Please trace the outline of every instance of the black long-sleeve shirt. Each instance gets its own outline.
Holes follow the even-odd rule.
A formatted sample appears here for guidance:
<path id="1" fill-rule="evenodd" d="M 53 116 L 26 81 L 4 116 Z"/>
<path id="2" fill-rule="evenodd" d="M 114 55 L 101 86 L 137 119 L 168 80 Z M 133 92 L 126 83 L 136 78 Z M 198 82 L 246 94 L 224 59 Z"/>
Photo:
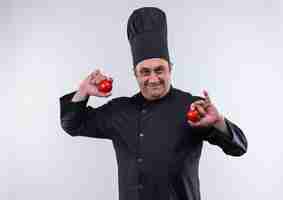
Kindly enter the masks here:
<path id="1" fill-rule="evenodd" d="M 72 136 L 85 136 L 99 138 L 103 138 L 112 140 L 116 155 L 118 164 L 119 188 L 119 200 L 200 200 L 199 177 L 198 173 L 199 163 L 203 141 L 207 141 L 212 144 L 219 146 L 225 153 L 234 156 L 240 156 L 247 151 L 247 140 L 240 128 L 230 121 L 225 118 L 225 122 L 228 128 L 229 134 L 225 134 L 213 127 L 207 128 L 193 128 L 187 122 L 186 117 L 186 113 L 192 102 L 201 99 L 201 97 L 193 96 L 189 93 L 176 89 L 171 86 L 169 93 L 162 98 L 154 101 L 148 101 L 139 93 L 131 97 L 123 97 L 112 99 L 107 103 L 97 108 L 93 108 L 87 105 L 87 100 L 80 102 L 71 102 L 74 92 L 66 95 L 60 98 L 61 114 L 61 124 L 63 129 Z"/>

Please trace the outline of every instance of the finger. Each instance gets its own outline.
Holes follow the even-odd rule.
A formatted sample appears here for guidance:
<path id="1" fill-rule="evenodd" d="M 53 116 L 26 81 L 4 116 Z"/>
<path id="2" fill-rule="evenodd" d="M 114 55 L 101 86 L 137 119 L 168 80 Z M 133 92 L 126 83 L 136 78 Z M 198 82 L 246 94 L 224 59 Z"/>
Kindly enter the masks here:
<path id="1" fill-rule="evenodd" d="M 80 85 L 84 85 L 86 83 L 90 83 L 92 79 L 91 75 L 88 75 L 86 78 L 80 81 Z"/>
<path id="2" fill-rule="evenodd" d="M 202 117 L 206 115 L 206 112 L 204 108 L 200 105 L 196 105 L 196 109 L 198 112 L 201 118 Z"/>
<path id="3" fill-rule="evenodd" d="M 88 82 L 92 83 L 90 84 L 95 84 L 96 74 L 95 76 L 92 72 L 92 75 L 91 73 L 89 77 L 91 78 L 87 80 L 89 81 Z"/>
<path id="4" fill-rule="evenodd" d="M 106 92 L 105 97 L 108 97 L 112 95 L 112 93 L 110 92 L 108 93 L 107 94 Z"/>
<path id="5" fill-rule="evenodd" d="M 90 75 L 88 75 L 86 79 L 87 82 L 90 82 L 92 80 L 92 76 Z"/>
<path id="6" fill-rule="evenodd" d="M 208 94 L 207 90 L 204 89 L 203 92 L 205 99 L 208 103 L 211 103 L 211 100 Z"/>
<path id="7" fill-rule="evenodd" d="M 195 108 L 198 104 L 199 105 L 205 108 L 206 110 L 207 106 L 207 103 L 203 100 L 198 100 L 192 103 L 190 108 L 192 109 L 190 110 L 195 110 Z"/>
<path id="8" fill-rule="evenodd" d="M 93 72 L 91 74 L 93 78 L 91 82 L 93 83 L 91 84 L 98 84 L 101 80 L 106 79 L 102 77 L 106 77 L 101 73 L 101 71 L 102 70 L 98 69 Z"/>
<path id="9" fill-rule="evenodd" d="M 98 75 L 95 81 L 95 84 L 98 84 L 103 80 L 107 79 L 107 77 L 101 74 L 99 75 Z"/>
<path id="10" fill-rule="evenodd" d="M 93 77 L 90 82 L 90 83 L 94 85 L 95 83 L 95 79 Z"/>
<path id="11" fill-rule="evenodd" d="M 107 78 L 112 82 L 114 81 L 112 77 Z"/>
<path id="12" fill-rule="evenodd" d="M 100 84 L 98 83 L 104 79 L 106 78 L 101 78 L 104 76 L 101 71 L 101 69 L 96 69 L 95 71 L 91 73 L 92 79 L 91 83 L 93 84 L 97 84 L 95 85 Z"/>
<path id="13" fill-rule="evenodd" d="M 108 97 L 112 95 L 112 93 L 111 92 L 107 93 L 100 93 L 102 92 L 99 93 L 100 97 Z"/>
<path id="14" fill-rule="evenodd" d="M 201 106 L 204 110 L 208 110 L 207 109 L 211 104 L 211 103 L 204 100 L 199 100 L 201 101 L 196 102 L 196 106 L 197 105 Z"/>
<path id="15" fill-rule="evenodd" d="M 193 127 L 197 127 L 201 125 L 200 124 L 199 122 L 193 122 L 188 120 L 187 122 Z"/>
<path id="16" fill-rule="evenodd" d="M 193 111 L 195 110 L 195 104 L 193 102 L 190 106 L 190 110 Z"/>
<path id="17" fill-rule="evenodd" d="M 203 100 L 198 100 L 193 103 L 196 105 L 201 105 L 201 106 L 206 104 L 207 103 Z"/>
<path id="18" fill-rule="evenodd" d="M 94 70 L 91 74 L 94 76 L 98 75 L 100 72 L 101 74 L 100 69 L 95 69 L 97 70 Z"/>
<path id="19" fill-rule="evenodd" d="M 97 76 L 100 72 L 98 68 L 97 70 L 96 70 L 91 73 L 92 81 L 96 79 Z"/>
<path id="20" fill-rule="evenodd" d="M 102 75 L 103 76 L 98 76 L 96 80 L 95 79 L 94 84 L 98 85 L 101 81 L 106 80 L 112 81 L 111 82 L 112 84 L 114 80 L 113 79 L 113 78 Z"/>
<path id="21" fill-rule="evenodd" d="M 90 87 L 89 90 L 89 94 L 92 96 L 97 96 L 97 89 L 94 87 Z"/>

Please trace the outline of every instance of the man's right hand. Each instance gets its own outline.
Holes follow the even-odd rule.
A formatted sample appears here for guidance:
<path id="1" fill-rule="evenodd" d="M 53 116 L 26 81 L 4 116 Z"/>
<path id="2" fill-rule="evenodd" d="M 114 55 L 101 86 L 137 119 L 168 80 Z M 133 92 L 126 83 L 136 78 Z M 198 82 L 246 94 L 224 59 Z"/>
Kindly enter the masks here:
<path id="1" fill-rule="evenodd" d="M 98 90 L 98 86 L 101 81 L 106 79 L 114 81 L 113 80 L 113 79 L 104 75 L 99 71 L 101 70 L 96 70 L 90 74 L 87 78 L 80 83 L 78 92 L 81 97 L 93 96 L 102 97 L 107 97 L 111 95 L 111 92 L 105 93 L 103 93 Z"/>

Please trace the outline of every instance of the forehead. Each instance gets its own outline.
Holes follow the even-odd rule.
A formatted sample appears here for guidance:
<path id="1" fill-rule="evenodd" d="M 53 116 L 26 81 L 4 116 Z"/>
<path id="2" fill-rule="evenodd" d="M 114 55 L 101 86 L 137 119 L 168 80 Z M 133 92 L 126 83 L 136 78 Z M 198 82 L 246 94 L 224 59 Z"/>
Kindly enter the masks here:
<path id="1" fill-rule="evenodd" d="M 160 58 L 149 58 L 151 59 L 146 59 L 137 64 L 136 69 L 137 70 L 139 70 L 145 68 L 149 69 L 153 69 L 157 67 L 164 66 L 164 67 L 169 66 L 168 63 L 169 62 L 165 60 Z"/>

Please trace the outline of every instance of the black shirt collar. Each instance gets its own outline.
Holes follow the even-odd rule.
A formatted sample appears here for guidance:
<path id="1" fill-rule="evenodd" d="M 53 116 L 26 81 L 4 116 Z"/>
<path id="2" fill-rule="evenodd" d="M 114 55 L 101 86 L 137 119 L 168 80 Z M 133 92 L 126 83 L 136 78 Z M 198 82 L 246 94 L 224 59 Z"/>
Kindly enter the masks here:
<path id="1" fill-rule="evenodd" d="M 172 96 L 174 88 L 171 84 L 168 92 L 166 95 L 159 99 L 153 100 L 148 100 L 143 96 L 141 92 L 139 92 L 133 96 L 132 95 L 132 100 L 139 105 L 144 105 L 142 106 L 149 105 L 161 102 L 167 99 L 171 96 Z"/>

